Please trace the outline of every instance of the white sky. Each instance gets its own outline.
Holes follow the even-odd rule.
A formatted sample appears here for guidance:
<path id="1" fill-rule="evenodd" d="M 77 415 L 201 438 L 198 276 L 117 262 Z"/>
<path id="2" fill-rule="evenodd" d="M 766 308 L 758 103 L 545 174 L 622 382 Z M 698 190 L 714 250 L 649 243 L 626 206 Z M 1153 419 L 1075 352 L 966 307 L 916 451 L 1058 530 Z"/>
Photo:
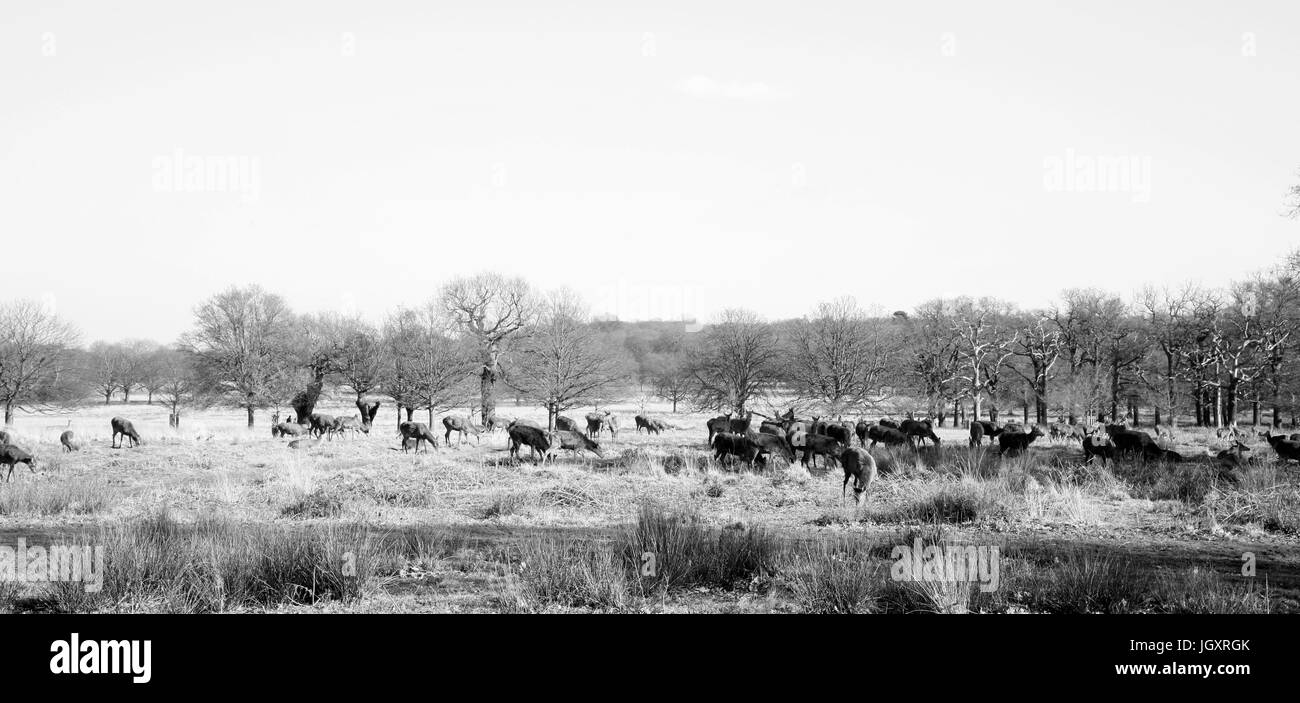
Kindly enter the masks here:
<path id="1" fill-rule="evenodd" d="M 1271 264 L 1300 241 L 1300 222 L 1279 216 L 1300 164 L 1300 4 L 1293 2 L 642 2 L 65 2 L 3 0 L 0 17 L 0 298 L 45 297 L 93 338 L 149 337 L 168 342 L 188 327 L 196 303 L 230 284 L 256 282 L 285 295 L 296 310 L 353 309 L 376 319 L 398 305 L 423 302 L 448 278 L 487 268 L 524 275 L 540 287 L 572 286 L 602 311 L 630 318 L 710 317 L 724 307 L 747 306 L 771 318 L 804 314 L 818 301 L 846 294 L 891 311 L 942 295 L 995 295 L 1029 306 L 1046 304 L 1064 286 L 1099 286 L 1126 293 L 1142 284 L 1197 279 L 1213 286 Z M 177 149 L 190 158 L 242 157 L 259 178 L 240 192 L 167 190 L 164 170 Z M 1051 165 L 1073 156 L 1076 166 L 1105 155 L 1134 160 L 1128 193 L 1049 188 Z"/>

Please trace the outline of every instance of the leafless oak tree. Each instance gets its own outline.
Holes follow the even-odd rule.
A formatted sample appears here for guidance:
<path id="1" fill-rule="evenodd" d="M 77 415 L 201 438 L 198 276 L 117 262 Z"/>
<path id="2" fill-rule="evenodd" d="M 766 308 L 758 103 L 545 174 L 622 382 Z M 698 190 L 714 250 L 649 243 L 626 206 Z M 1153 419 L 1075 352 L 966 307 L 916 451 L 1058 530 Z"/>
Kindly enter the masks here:
<path id="1" fill-rule="evenodd" d="M 292 313 L 283 299 L 255 285 L 243 288 L 233 287 L 210 298 L 195 309 L 195 328 L 181 338 L 184 348 L 197 354 L 201 371 L 210 384 L 246 410 L 248 426 L 253 427 L 255 410 L 273 404 L 285 378 L 293 369 L 293 350 L 287 328 L 292 321 Z"/>
<path id="2" fill-rule="evenodd" d="M 513 355 L 516 360 L 515 369 L 506 383 L 548 410 L 548 428 L 553 429 L 556 415 L 565 410 L 596 401 L 631 370 L 621 351 L 605 343 L 590 323 L 589 310 L 572 291 L 562 289 L 548 295 L 541 301 L 538 320 Z"/>
<path id="3" fill-rule="evenodd" d="M 717 321 L 704 329 L 690 351 L 689 364 L 695 384 L 696 403 L 702 408 L 732 411 L 744 414 L 751 403 L 773 389 L 780 381 L 781 355 L 776 336 L 770 326 L 751 311 L 740 309 L 731 309 L 723 311 Z"/>
<path id="4" fill-rule="evenodd" d="M 71 350 L 78 342 L 78 333 L 75 328 L 34 300 L 19 300 L 0 304 L 0 405 L 4 405 L 4 425 L 12 425 L 14 409 L 30 402 L 41 402 L 56 393 L 61 383 L 65 382 L 72 361 Z"/>
<path id="5" fill-rule="evenodd" d="M 496 406 L 496 384 L 500 377 L 499 361 L 507 343 L 522 332 L 535 319 L 537 307 L 536 297 L 526 280 L 518 277 L 508 278 L 495 273 L 482 273 L 472 277 L 457 279 L 443 286 L 437 301 L 438 306 L 456 326 L 476 343 L 479 364 L 481 420 L 487 427 L 492 423 Z"/>

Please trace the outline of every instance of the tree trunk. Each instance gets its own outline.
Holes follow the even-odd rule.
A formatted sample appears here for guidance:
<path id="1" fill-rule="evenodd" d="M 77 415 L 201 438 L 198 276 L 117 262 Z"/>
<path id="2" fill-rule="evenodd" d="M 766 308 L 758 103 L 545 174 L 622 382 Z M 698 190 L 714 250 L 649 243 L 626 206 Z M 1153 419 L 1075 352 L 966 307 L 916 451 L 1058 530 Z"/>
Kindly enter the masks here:
<path id="1" fill-rule="evenodd" d="M 130 391 L 128 387 L 123 387 L 123 393 L 124 403 L 129 404 Z"/>
<path id="2" fill-rule="evenodd" d="M 1029 411 L 1030 403 L 1026 400 L 1022 402 L 1022 407 L 1024 424 L 1027 425 L 1029 424 Z"/>
<path id="3" fill-rule="evenodd" d="M 255 410 L 254 406 L 250 404 L 246 406 L 247 416 L 247 424 L 248 428 L 254 428 L 254 416 Z"/>
<path id="4" fill-rule="evenodd" d="M 109 391 L 105 393 L 105 405 L 109 405 L 111 402 L 111 395 L 112 393 L 113 392 Z"/>
<path id="5" fill-rule="evenodd" d="M 1260 402 L 1256 400 L 1251 401 L 1252 407 L 1253 424 L 1257 429 L 1259 425 L 1261 417 L 1260 410 Z"/>
<path id="6" fill-rule="evenodd" d="M 5 404 L 4 415 L 4 426 L 10 426 L 13 424 L 13 402 L 8 400 Z"/>
<path id="7" fill-rule="evenodd" d="M 434 411 L 432 405 L 427 410 L 428 421 L 427 423 L 430 428 L 433 428 L 434 424 Z"/>
<path id="8" fill-rule="evenodd" d="M 672 413 L 676 414 L 677 412 L 677 406 L 678 402 L 675 398 L 672 401 Z"/>
<path id="9" fill-rule="evenodd" d="M 495 414 L 496 403 L 495 398 L 495 386 L 498 374 L 498 370 L 495 353 L 489 351 L 486 355 L 480 377 L 480 393 L 481 421 L 484 426 L 489 426 Z"/>
<path id="10" fill-rule="evenodd" d="M 1113 361 L 1111 371 L 1111 395 L 1110 404 L 1112 421 L 1114 422 L 1118 416 L 1118 409 L 1120 386 L 1120 372 L 1118 363 Z"/>
<path id="11" fill-rule="evenodd" d="M 294 409 L 300 422 L 309 419 L 323 390 L 324 374 L 317 374 L 314 380 L 308 384 L 306 388 L 296 394 L 290 404 Z"/>

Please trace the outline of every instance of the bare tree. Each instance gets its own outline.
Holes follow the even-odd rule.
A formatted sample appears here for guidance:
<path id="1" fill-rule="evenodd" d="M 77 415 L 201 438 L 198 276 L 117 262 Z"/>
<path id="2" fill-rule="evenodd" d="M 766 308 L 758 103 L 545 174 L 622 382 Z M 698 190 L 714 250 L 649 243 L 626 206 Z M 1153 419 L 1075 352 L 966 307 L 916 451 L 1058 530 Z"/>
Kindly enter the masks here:
<path id="1" fill-rule="evenodd" d="M 204 384 L 198 369 L 198 360 L 193 353 L 174 349 L 161 348 L 152 355 L 154 372 L 151 391 L 158 396 L 162 403 L 169 408 L 169 426 L 180 428 L 181 407 L 194 402 L 204 395 Z"/>
<path id="2" fill-rule="evenodd" d="M 43 402 L 56 396 L 67 382 L 72 350 L 78 341 L 78 334 L 75 328 L 32 299 L 0 304 L 0 403 L 4 408 L 4 425 L 12 425 L 14 408 L 33 402 Z"/>
<path id="3" fill-rule="evenodd" d="M 432 306 L 420 309 L 403 309 L 390 316 L 383 326 L 384 359 L 380 379 L 386 391 L 394 400 L 399 409 L 398 422 L 402 420 L 400 410 L 405 408 L 407 421 L 411 421 L 414 410 L 425 409 L 428 413 L 428 423 L 432 426 L 435 413 L 461 406 L 473 395 L 471 383 L 475 366 L 470 348 L 464 341 L 453 339 L 443 325 L 444 320 Z"/>
<path id="4" fill-rule="evenodd" d="M 1036 311 L 1016 316 L 1013 324 L 1016 330 L 1011 352 L 1023 362 L 1024 366 L 1008 365 L 1023 381 L 1035 408 L 1036 423 L 1044 424 L 1048 422 L 1048 387 L 1055 366 L 1061 355 L 1060 330 L 1048 320 L 1045 312 Z"/>
<path id="5" fill-rule="evenodd" d="M 232 399 L 247 411 L 248 426 L 253 427 L 255 410 L 266 407 L 276 402 L 277 393 L 294 366 L 292 342 L 287 329 L 293 318 L 292 313 L 282 298 L 255 285 L 244 288 L 233 287 L 210 298 L 195 309 L 195 328 L 182 337 L 183 349 L 197 354 L 200 370 L 208 384 Z"/>
<path id="6" fill-rule="evenodd" d="M 682 357 L 677 355 L 655 354 L 647 358 L 646 365 L 651 376 L 651 382 L 654 396 L 671 403 L 673 413 L 677 412 L 679 403 L 687 400 L 691 397 L 693 386 L 693 379 Z"/>
<path id="7" fill-rule="evenodd" d="M 1155 379 L 1153 385 L 1159 392 L 1157 408 L 1164 411 L 1163 420 L 1172 427 L 1177 424 L 1178 393 L 1177 384 L 1183 373 L 1187 354 L 1194 340 L 1195 334 L 1192 315 L 1196 300 L 1203 294 L 1195 285 L 1190 283 L 1174 289 L 1147 286 L 1139 294 L 1139 305 L 1146 322 L 1156 361 L 1153 372 Z"/>
<path id="8" fill-rule="evenodd" d="M 508 278 L 495 273 L 482 273 L 472 277 L 454 280 L 442 288 L 437 303 L 439 307 L 458 328 L 476 342 L 479 364 L 481 417 L 485 426 L 493 421 L 496 405 L 495 388 L 501 374 L 499 361 L 507 343 L 525 329 L 535 317 L 537 308 L 535 297 L 528 283 L 522 278 Z"/>
<path id="9" fill-rule="evenodd" d="M 570 291 L 562 289 L 546 296 L 540 305 L 540 315 L 534 327 L 515 352 L 516 372 L 511 375 L 507 384 L 548 410 L 548 428 L 553 429 L 556 415 L 562 411 L 598 400 L 630 371 L 630 365 L 623 357 L 623 351 L 607 344 L 590 322 L 590 315 L 585 305 Z"/>
<path id="10" fill-rule="evenodd" d="M 841 298 L 818 306 L 812 317 L 795 321 L 788 332 L 790 353 L 785 372 L 786 379 L 798 399 L 820 404 L 828 415 L 839 415 L 855 408 L 873 408 L 888 398 L 896 384 L 895 374 L 902 345 L 902 337 L 892 322 L 871 317 L 851 298 Z"/>
<path id="11" fill-rule="evenodd" d="M 90 388 L 103 397 L 106 405 L 110 403 L 113 395 L 122 388 L 128 373 L 127 369 L 128 361 L 125 350 L 121 345 L 97 340 L 84 353 L 80 354 L 80 371 L 83 378 Z"/>
<path id="12" fill-rule="evenodd" d="M 920 306 L 917 311 L 919 317 L 931 319 L 935 325 L 950 330 L 956 355 L 955 382 L 971 399 L 975 419 L 980 417 L 984 397 L 996 398 L 996 391 L 1001 371 L 1011 355 L 1017 332 L 1006 324 L 1008 317 L 1012 311 L 1010 304 L 990 298 L 975 299 L 961 297 L 953 299 L 936 299 Z M 990 412 L 991 419 L 996 419 L 996 409 Z"/>
<path id="13" fill-rule="evenodd" d="M 336 362 L 339 376 L 343 383 L 355 393 L 357 401 L 361 401 L 365 395 L 379 387 L 383 371 L 383 343 L 380 333 L 368 324 L 357 322 L 356 327 L 343 335 L 338 351 Z"/>
<path id="14" fill-rule="evenodd" d="M 122 386 L 124 403 L 130 403 L 130 394 L 133 389 L 144 387 L 148 384 L 149 378 L 152 371 L 152 355 L 159 348 L 157 343 L 148 340 L 136 339 L 123 342 L 121 347 L 125 363 L 123 370 Z"/>
<path id="15" fill-rule="evenodd" d="M 740 309 L 728 309 L 721 313 L 717 321 L 703 330 L 690 351 L 689 367 L 695 383 L 695 401 L 702 409 L 727 409 L 743 414 L 750 404 L 775 387 L 780 380 L 781 358 L 779 346 L 771 328 L 752 312 Z"/>

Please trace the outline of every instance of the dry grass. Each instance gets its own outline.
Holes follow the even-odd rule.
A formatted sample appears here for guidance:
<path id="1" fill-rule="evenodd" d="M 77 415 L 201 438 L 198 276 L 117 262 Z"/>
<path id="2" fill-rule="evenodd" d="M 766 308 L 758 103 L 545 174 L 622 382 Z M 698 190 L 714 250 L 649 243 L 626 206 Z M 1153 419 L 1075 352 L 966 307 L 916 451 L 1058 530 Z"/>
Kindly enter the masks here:
<path id="1" fill-rule="evenodd" d="M 965 431 L 942 427 L 940 449 L 875 448 L 880 475 L 861 507 L 841 502 L 839 469 L 809 471 L 781 462 L 756 470 L 716 464 L 704 445 L 703 414 L 671 419 L 679 428 L 654 437 L 624 429 L 618 440 L 601 439 L 606 459 L 561 459 L 545 465 L 509 460 L 501 432 L 474 444 L 403 455 L 382 414 L 373 435 L 291 452 L 262 426 L 248 432 L 239 413 L 193 413 L 180 433 L 169 432 L 162 408 L 85 408 L 74 417 L 83 451 L 61 455 L 57 444 L 66 416 L 39 423 L 20 417 L 19 442 L 38 456 L 39 476 L 16 471 L 13 483 L 0 486 L 0 512 L 11 528 L 42 533 L 68 528 L 144 534 L 105 537 L 123 549 L 140 549 L 139 561 L 116 557 L 138 574 L 154 569 L 188 584 L 174 592 L 157 583 L 119 588 L 120 600 L 79 601 L 69 592 L 51 598 L 68 609 L 225 610 L 347 602 L 350 609 L 393 598 L 383 587 L 390 577 L 419 589 L 465 590 L 444 603 L 449 610 L 668 610 L 694 592 L 762 594 L 797 610 L 821 612 L 894 612 L 1027 609 L 1033 611 L 1256 612 L 1277 600 L 1241 589 L 1244 584 L 1197 575 L 1202 595 L 1161 578 L 1121 579 L 1104 554 L 1042 561 L 1010 559 L 1006 578 L 1017 588 L 987 595 L 959 585 L 896 584 L 888 580 L 884 547 L 897 529 L 942 524 L 953 539 L 992 532 L 1028 540 L 1040 530 L 1112 541 L 1116 552 L 1157 539 L 1194 552 L 1222 536 L 1216 525 L 1263 541 L 1283 555 L 1300 551 L 1300 495 L 1294 469 L 1281 468 L 1262 450 L 1236 486 L 1219 480 L 1205 463 L 1084 465 L 1078 444 L 1040 441 L 1021 457 L 1004 459 L 987 447 L 972 451 L 965 446 Z M 380 543 L 374 552 L 377 565 L 359 591 L 325 590 L 309 597 L 296 585 L 253 597 L 245 586 L 212 590 L 213 564 L 230 563 L 235 584 L 251 569 L 253 545 L 287 565 L 317 562 L 333 548 L 322 530 L 352 530 L 355 523 L 403 536 L 438 525 L 428 544 Z M 132 416 L 147 442 L 137 449 L 108 449 L 108 416 Z M 172 541 L 156 539 L 138 518 L 164 509 L 180 534 Z M 484 533 L 522 536 L 523 550 L 506 536 L 468 547 L 458 541 Z M 641 553 L 657 554 L 656 574 L 641 574 Z M 286 567 L 278 582 L 295 582 L 298 567 Z M 527 409 L 502 408 L 502 415 L 541 416 Z M 1194 432 L 1180 432 L 1180 442 L 1206 442 Z M 1150 566 L 1136 561 L 1127 565 L 1145 574 Z M 167 555 L 149 552 L 160 544 L 176 554 Z"/>

